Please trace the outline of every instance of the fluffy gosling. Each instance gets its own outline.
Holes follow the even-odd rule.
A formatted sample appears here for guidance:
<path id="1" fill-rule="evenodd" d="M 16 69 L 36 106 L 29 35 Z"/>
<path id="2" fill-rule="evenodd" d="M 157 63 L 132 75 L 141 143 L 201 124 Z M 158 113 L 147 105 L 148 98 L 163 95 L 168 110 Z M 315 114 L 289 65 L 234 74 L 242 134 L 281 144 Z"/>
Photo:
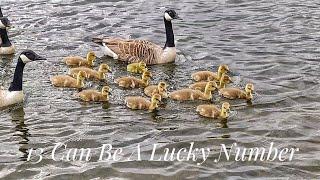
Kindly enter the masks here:
<path id="1" fill-rule="evenodd" d="M 82 101 L 91 102 L 105 102 L 109 101 L 109 94 L 111 90 L 112 89 L 108 86 L 104 86 L 101 91 L 100 93 L 99 91 L 92 89 L 84 90 L 78 93 L 77 95 Z"/>
<path id="2" fill-rule="evenodd" d="M 84 80 L 86 76 L 86 73 L 82 71 L 81 71 L 77 74 L 77 78 L 74 78 L 68 75 L 61 75 L 53 76 L 51 79 L 52 85 L 56 87 L 69 88 L 76 88 L 80 89 L 84 87 Z"/>
<path id="3" fill-rule="evenodd" d="M 136 109 L 145 110 L 153 111 L 156 110 L 158 107 L 159 102 L 160 104 L 161 99 L 161 95 L 157 94 L 154 94 L 151 99 L 151 101 L 150 101 L 147 99 L 140 96 L 130 96 L 125 98 L 125 102 L 127 107 L 131 109 L 138 110 Z"/>
<path id="4" fill-rule="evenodd" d="M 221 109 L 220 109 L 216 106 L 212 104 L 208 104 L 202 105 L 197 106 L 196 111 L 202 116 L 217 119 L 217 118 L 226 119 L 228 118 L 230 110 L 230 104 L 228 102 L 224 102 L 221 107 Z"/>
<path id="5" fill-rule="evenodd" d="M 76 56 L 72 56 L 66 57 L 62 60 L 69 66 L 78 66 L 78 67 L 82 66 L 91 67 L 93 66 L 93 62 L 96 60 L 96 56 L 94 52 L 91 51 L 87 53 L 86 59 L 82 58 L 84 57 Z"/>

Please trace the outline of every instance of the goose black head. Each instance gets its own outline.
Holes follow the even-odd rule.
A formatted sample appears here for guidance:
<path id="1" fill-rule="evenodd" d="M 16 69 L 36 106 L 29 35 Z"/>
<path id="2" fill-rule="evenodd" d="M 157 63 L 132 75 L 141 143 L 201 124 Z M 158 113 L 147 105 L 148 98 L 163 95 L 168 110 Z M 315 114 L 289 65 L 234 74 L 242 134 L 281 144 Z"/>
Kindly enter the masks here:
<path id="1" fill-rule="evenodd" d="M 40 60 L 46 60 L 46 58 L 40 56 L 33 51 L 31 50 L 26 50 L 22 52 L 19 57 L 22 61 L 25 64 L 29 62 Z"/>
<path id="2" fill-rule="evenodd" d="M 4 17 L 0 17 L 0 29 L 5 29 L 11 27 L 11 24 L 9 20 L 7 19 L 9 18 Z"/>
<path id="3" fill-rule="evenodd" d="M 174 19 L 180 19 L 180 18 L 177 13 L 173 10 L 171 9 L 169 9 L 165 11 L 164 16 L 167 21 L 170 21 Z"/>

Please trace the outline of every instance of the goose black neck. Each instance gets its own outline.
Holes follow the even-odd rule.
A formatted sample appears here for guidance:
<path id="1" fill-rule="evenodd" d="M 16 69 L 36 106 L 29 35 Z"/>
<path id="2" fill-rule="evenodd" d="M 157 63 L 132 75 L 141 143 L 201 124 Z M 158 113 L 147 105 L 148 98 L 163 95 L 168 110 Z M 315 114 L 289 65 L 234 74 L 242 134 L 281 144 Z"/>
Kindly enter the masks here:
<path id="1" fill-rule="evenodd" d="M 3 17 L 2 11 L 0 6 L 0 17 Z"/>
<path id="2" fill-rule="evenodd" d="M 8 36 L 7 31 L 6 29 L 0 29 L 0 34 L 2 42 L 2 45 L 1 43 L 0 47 L 10 47 L 12 45 L 10 41 Z"/>
<path id="3" fill-rule="evenodd" d="M 9 91 L 22 91 L 22 86 L 23 74 L 23 70 L 25 65 L 21 59 L 20 60 L 20 56 L 19 58 L 15 69 L 14 76 L 13 80 L 9 88 Z"/>
<path id="4" fill-rule="evenodd" d="M 164 18 L 165 27 L 166 31 L 166 43 L 164 47 L 164 48 L 169 47 L 175 47 L 174 38 L 173 30 L 171 21 L 169 21 Z"/>

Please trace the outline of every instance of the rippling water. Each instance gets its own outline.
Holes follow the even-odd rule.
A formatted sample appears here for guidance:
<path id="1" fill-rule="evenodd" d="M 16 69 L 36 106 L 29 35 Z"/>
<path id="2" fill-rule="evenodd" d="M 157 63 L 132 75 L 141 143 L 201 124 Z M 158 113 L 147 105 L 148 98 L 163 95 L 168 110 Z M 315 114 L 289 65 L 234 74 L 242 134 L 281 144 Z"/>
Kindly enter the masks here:
<path id="1" fill-rule="evenodd" d="M 62 0 L 39 1 L 27 0 L 0 0 L 4 15 L 8 16 L 15 27 L 8 33 L 20 53 L 22 49 L 31 49 L 48 58 L 48 62 L 37 62 L 28 64 L 25 69 L 24 80 L 24 89 L 27 94 L 27 99 L 23 106 L 2 110 L 0 114 L 0 177 L 7 179 L 32 178 L 107 178 L 118 177 L 128 179 L 201 179 L 223 178 L 236 179 L 255 177 L 265 178 L 269 177 L 298 179 L 319 178 L 320 168 L 320 127 L 319 56 L 320 3 L 315 0 L 300 1 L 296 0 L 194 0 L 174 1 L 164 0 L 159 2 L 139 0 L 116 1 Z M 190 73 L 197 70 L 215 68 L 222 63 L 228 64 L 236 76 L 235 86 L 242 86 L 248 82 L 254 82 L 256 91 L 255 97 L 252 107 L 240 101 L 233 102 L 232 116 L 227 123 L 199 117 L 195 112 L 195 106 L 200 103 L 178 103 L 169 100 L 158 112 L 150 113 L 129 110 L 124 106 L 123 99 L 124 95 L 141 94 L 140 90 L 126 91 L 118 89 L 112 83 L 114 78 L 126 74 L 125 65 L 103 56 L 99 47 L 90 42 L 90 38 L 99 35 L 147 39 L 160 44 L 164 44 L 165 38 L 162 14 L 166 8 L 174 8 L 184 20 L 173 22 L 177 46 L 179 55 L 175 64 L 154 66 L 150 68 L 155 75 L 153 83 L 163 80 L 169 82 L 171 91 L 191 84 Z M 90 49 L 98 52 L 99 57 L 98 62 L 107 62 L 114 70 L 109 81 L 114 90 L 109 104 L 82 104 L 74 97 L 75 91 L 64 90 L 53 88 L 48 80 L 50 76 L 67 72 L 67 67 L 61 63 L 62 57 L 69 55 L 84 55 Z M 66 143 L 69 148 L 93 148 L 97 150 L 101 145 L 109 143 L 116 147 L 123 147 L 126 158 L 140 144 L 143 161 L 121 162 L 80 162 L 52 161 L 50 152 L 56 142 Z M 220 144 L 230 145 L 234 142 L 243 147 L 267 147 L 271 141 L 278 147 L 297 147 L 301 149 L 294 157 L 293 162 L 237 162 L 224 160 L 214 163 L 220 149 Z M 161 152 L 165 147 L 172 148 L 188 147 L 190 142 L 195 142 L 195 146 L 209 148 L 214 151 L 205 163 L 199 166 L 193 161 L 184 162 L 151 162 L 146 160 L 154 143 L 159 143 Z M 2 86 L 7 87 L 11 81 L 17 57 L 0 57 L 1 75 L 0 81 Z M 29 148 L 46 148 L 41 163 L 26 162 Z M 94 88 L 102 86 L 92 82 L 87 85 Z M 61 156 L 66 151 L 58 151 L 57 155 Z"/>

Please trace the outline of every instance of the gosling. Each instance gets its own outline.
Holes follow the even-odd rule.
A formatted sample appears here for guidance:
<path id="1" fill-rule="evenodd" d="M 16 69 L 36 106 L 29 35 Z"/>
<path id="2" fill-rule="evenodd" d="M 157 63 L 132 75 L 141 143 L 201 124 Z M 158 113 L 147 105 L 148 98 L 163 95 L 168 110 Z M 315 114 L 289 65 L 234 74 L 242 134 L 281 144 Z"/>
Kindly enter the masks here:
<path id="1" fill-rule="evenodd" d="M 147 86 L 144 90 L 145 95 L 149 96 L 147 97 L 152 97 L 152 95 L 156 93 L 157 94 L 161 95 L 162 98 L 166 98 L 168 97 L 167 88 L 167 84 L 165 82 L 161 82 L 157 85 L 153 85 Z"/>
<path id="2" fill-rule="evenodd" d="M 253 97 L 252 92 L 253 94 L 254 89 L 254 85 L 250 83 L 249 83 L 245 86 L 245 90 L 244 91 L 237 88 L 224 88 L 219 90 L 219 94 L 228 99 L 244 99 L 248 101 L 251 101 Z"/>
<path id="3" fill-rule="evenodd" d="M 223 74 L 229 72 L 229 67 L 226 65 L 220 65 L 217 73 L 209 71 L 200 71 L 196 72 L 191 75 L 192 79 L 196 81 L 219 81 Z"/>
<path id="4" fill-rule="evenodd" d="M 218 87 L 218 89 L 225 88 L 226 86 L 226 84 L 232 83 L 232 79 L 227 75 L 223 74 L 221 78 L 220 77 L 219 86 L 218 85 L 215 87 Z M 188 87 L 191 89 L 196 89 L 202 91 L 204 91 L 205 87 L 207 83 L 208 82 L 203 81 L 201 82 L 197 82 L 193 84 L 192 84 Z"/>
<path id="5" fill-rule="evenodd" d="M 205 117 L 217 119 L 219 118 L 223 119 L 227 119 L 229 115 L 230 109 L 230 104 L 227 102 L 225 102 L 221 105 L 221 109 L 220 109 L 216 106 L 212 104 L 208 104 L 202 105 L 197 106 L 196 110 L 200 115 Z"/>
<path id="6" fill-rule="evenodd" d="M 69 66 L 75 66 L 79 67 L 82 66 L 91 67 L 93 66 L 93 62 L 96 60 L 96 56 L 94 52 L 91 51 L 87 53 L 87 56 L 85 60 L 83 57 L 77 56 L 72 56 L 66 57 L 62 60 Z"/>
<path id="7" fill-rule="evenodd" d="M 142 75 L 142 79 L 140 79 L 133 77 L 130 76 L 126 77 L 122 77 L 115 79 L 115 83 L 117 83 L 120 87 L 127 88 L 138 88 L 142 87 L 143 88 L 148 86 L 149 84 L 150 79 L 152 76 L 152 75 L 149 71 L 145 71 Z"/>
<path id="8" fill-rule="evenodd" d="M 217 87 L 216 88 L 216 83 L 212 81 L 208 81 L 205 88 L 205 91 L 203 92 L 199 90 L 187 89 L 183 89 L 172 92 L 169 95 L 170 98 L 174 100 L 184 101 L 187 100 L 211 100 L 212 98 L 212 91 L 214 91 Z"/>
<path id="9" fill-rule="evenodd" d="M 77 78 L 74 78 L 68 75 L 61 75 L 53 76 L 51 79 L 51 83 L 52 81 L 53 86 L 57 87 L 68 88 L 75 88 L 80 89 L 84 87 L 84 80 L 86 76 L 86 73 L 82 71 L 81 71 L 77 74 Z"/>
<path id="10" fill-rule="evenodd" d="M 86 72 L 86 78 L 89 79 L 101 80 L 105 80 L 105 74 L 109 72 L 111 72 L 111 68 L 106 64 L 101 64 L 99 67 L 98 71 L 91 69 L 87 67 L 85 67 L 71 68 L 68 73 L 69 74 L 74 77 L 76 77 L 79 72 L 82 71 Z"/>
<path id="11" fill-rule="evenodd" d="M 141 74 L 145 71 L 147 71 L 146 64 L 146 63 L 142 61 L 137 63 L 132 63 L 128 65 L 127 66 L 127 71 L 133 73 L 137 73 Z"/>
<path id="12" fill-rule="evenodd" d="M 130 96 L 125 98 L 125 102 L 127 107 L 131 109 L 138 110 L 146 110 L 153 111 L 157 109 L 159 104 L 161 100 L 161 95 L 157 94 L 154 94 L 151 99 L 151 102 L 147 99 L 140 96 Z"/>
<path id="13" fill-rule="evenodd" d="M 77 95 L 82 101 L 91 102 L 105 102 L 109 101 L 109 94 L 111 90 L 112 89 L 108 86 L 104 86 L 101 91 L 100 93 L 99 91 L 92 89 L 84 90 L 78 93 Z"/>

